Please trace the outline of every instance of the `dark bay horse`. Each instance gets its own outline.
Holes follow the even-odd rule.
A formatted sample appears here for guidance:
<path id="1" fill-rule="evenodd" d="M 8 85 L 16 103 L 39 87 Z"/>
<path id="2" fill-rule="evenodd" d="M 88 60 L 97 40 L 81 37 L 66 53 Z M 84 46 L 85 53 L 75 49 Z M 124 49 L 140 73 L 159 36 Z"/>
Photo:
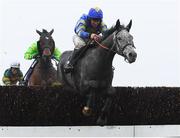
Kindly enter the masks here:
<path id="1" fill-rule="evenodd" d="M 103 38 L 101 42 L 96 42 L 95 47 L 89 47 L 85 54 L 79 60 L 75 66 L 73 72 L 70 74 L 65 74 L 63 68 L 64 64 L 72 53 L 72 51 L 66 51 L 62 54 L 61 59 L 59 63 L 58 70 L 58 77 L 63 85 L 68 86 L 81 93 L 82 94 L 87 95 L 87 102 L 82 111 L 84 115 L 90 115 L 92 112 L 94 102 L 96 96 L 100 90 L 103 91 L 106 96 L 106 101 L 97 120 L 97 124 L 102 125 L 107 124 L 107 117 L 109 113 L 111 106 L 112 101 L 115 94 L 115 90 L 112 86 L 113 73 L 112 62 L 114 58 L 115 54 L 122 55 L 129 64 L 135 62 L 137 55 L 134 49 L 135 49 L 132 36 L 129 32 L 132 24 L 132 19 L 127 26 L 121 25 L 119 20 L 117 20 L 116 25 L 109 30 Z"/>
<path id="2" fill-rule="evenodd" d="M 57 71 L 53 66 L 52 62 L 51 62 L 54 50 L 55 50 L 55 43 L 51 35 L 53 35 L 52 34 L 54 30 L 52 29 L 49 33 L 47 30 L 43 29 L 43 31 L 41 32 L 37 30 L 36 31 L 40 36 L 39 42 L 38 40 L 37 42 L 37 46 L 39 55 L 37 57 L 37 62 L 30 77 L 28 84 L 28 86 L 50 86 L 54 83 L 57 82 Z"/>

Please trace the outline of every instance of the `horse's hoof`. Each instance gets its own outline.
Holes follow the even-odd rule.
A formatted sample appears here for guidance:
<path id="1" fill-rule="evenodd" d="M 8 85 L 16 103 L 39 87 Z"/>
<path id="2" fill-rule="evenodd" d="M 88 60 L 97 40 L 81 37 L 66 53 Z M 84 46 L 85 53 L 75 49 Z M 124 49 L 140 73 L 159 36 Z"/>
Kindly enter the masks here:
<path id="1" fill-rule="evenodd" d="M 90 107 L 84 106 L 84 108 L 82 110 L 83 115 L 88 116 L 90 116 L 92 113 L 92 109 Z"/>
<path id="2" fill-rule="evenodd" d="M 54 87 L 58 87 L 63 85 L 59 82 L 54 82 L 54 84 L 53 82 L 51 86 Z"/>
<path id="3" fill-rule="evenodd" d="M 107 117 L 104 118 L 104 119 L 101 117 L 99 117 L 97 121 L 96 120 L 97 125 L 103 126 L 107 124 Z"/>

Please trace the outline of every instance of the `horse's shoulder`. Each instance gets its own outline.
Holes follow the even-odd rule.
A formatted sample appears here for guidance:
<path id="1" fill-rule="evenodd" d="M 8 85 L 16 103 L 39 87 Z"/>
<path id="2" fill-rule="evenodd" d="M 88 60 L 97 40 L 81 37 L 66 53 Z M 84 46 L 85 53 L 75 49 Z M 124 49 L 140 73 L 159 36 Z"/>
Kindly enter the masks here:
<path id="1" fill-rule="evenodd" d="M 60 58 L 61 62 L 62 62 L 67 60 L 73 51 L 71 50 L 67 51 L 64 51 L 61 56 L 61 60 Z"/>

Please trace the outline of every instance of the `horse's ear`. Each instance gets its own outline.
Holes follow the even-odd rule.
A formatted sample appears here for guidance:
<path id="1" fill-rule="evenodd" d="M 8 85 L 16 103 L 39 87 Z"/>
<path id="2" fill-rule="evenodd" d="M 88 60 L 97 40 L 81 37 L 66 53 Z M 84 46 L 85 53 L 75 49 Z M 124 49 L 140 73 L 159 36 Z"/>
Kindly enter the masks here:
<path id="1" fill-rule="evenodd" d="M 129 32 L 131 28 L 132 24 L 132 20 L 131 19 L 129 23 L 126 27 L 126 28 L 128 31 Z"/>
<path id="2" fill-rule="evenodd" d="M 52 29 L 49 33 L 51 36 L 54 31 L 54 29 Z"/>
<path id="3" fill-rule="evenodd" d="M 35 31 L 41 36 L 42 33 L 38 30 Z"/>
<path id="4" fill-rule="evenodd" d="M 44 33 L 48 33 L 46 29 L 42 29 L 43 34 Z"/>
<path id="5" fill-rule="evenodd" d="M 116 22 L 115 29 L 116 27 L 116 30 L 120 28 L 120 23 L 119 18 Z"/>

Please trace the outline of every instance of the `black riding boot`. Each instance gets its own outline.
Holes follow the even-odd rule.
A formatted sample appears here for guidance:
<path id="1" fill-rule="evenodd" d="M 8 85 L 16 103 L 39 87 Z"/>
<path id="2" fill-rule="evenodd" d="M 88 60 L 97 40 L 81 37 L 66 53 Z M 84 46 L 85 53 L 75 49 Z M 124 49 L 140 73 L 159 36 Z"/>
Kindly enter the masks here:
<path id="1" fill-rule="evenodd" d="M 77 58 L 80 53 L 81 49 L 74 49 L 73 53 L 69 60 L 68 60 L 64 66 L 64 69 L 65 73 L 68 73 L 72 71 L 76 62 L 78 59 L 79 58 Z"/>

